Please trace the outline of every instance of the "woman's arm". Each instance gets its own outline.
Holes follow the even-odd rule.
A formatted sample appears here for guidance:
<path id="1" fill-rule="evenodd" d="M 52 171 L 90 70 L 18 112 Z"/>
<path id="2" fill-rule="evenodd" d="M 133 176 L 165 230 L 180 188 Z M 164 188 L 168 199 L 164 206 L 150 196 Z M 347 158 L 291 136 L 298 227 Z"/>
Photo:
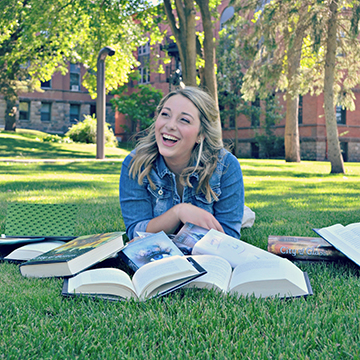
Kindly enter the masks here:
<path id="1" fill-rule="evenodd" d="M 149 221 L 147 226 L 146 231 L 155 233 L 162 230 L 167 233 L 174 233 L 178 228 L 181 224 L 185 224 L 186 222 L 190 222 L 196 225 L 209 229 L 215 229 L 219 231 L 224 232 L 223 228 L 215 217 L 207 211 L 200 208 L 191 204 L 185 203 L 181 203 L 174 206 L 167 211 L 161 215 Z"/>
<path id="2" fill-rule="evenodd" d="M 224 229 L 225 233 L 236 238 L 240 238 L 240 232 L 244 209 L 244 189 L 243 178 L 241 168 L 237 158 L 229 153 L 224 160 L 225 161 L 223 173 L 221 177 L 221 193 L 218 201 L 214 203 L 214 215 Z"/>

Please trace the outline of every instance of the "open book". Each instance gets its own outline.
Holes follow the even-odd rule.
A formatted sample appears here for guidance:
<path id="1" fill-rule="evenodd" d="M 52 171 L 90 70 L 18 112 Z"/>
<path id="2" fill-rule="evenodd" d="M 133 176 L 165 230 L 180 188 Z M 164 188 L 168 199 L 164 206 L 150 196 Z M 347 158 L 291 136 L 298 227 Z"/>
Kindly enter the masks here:
<path id="1" fill-rule="evenodd" d="M 346 226 L 340 225 L 342 224 L 337 224 L 319 229 L 313 229 L 316 233 L 332 245 L 350 259 L 360 266 L 360 223 L 353 223 Z"/>
<path id="2" fill-rule="evenodd" d="M 235 293 L 239 295 L 249 295 L 253 294 L 257 297 L 279 296 L 280 297 L 294 297 L 312 295 L 312 289 L 307 274 L 303 272 L 294 264 L 288 260 L 212 229 L 200 240 L 195 244 L 192 253 L 194 258 L 208 273 L 200 279 L 193 282 L 188 285 L 192 287 L 209 288 L 216 288 L 224 292 Z"/>
<path id="3" fill-rule="evenodd" d="M 65 279 L 62 292 L 63 296 L 82 295 L 105 298 L 112 300 L 117 300 L 135 298 L 143 301 L 156 296 L 162 296 L 167 294 L 203 275 L 207 272 L 191 258 L 187 258 L 183 256 L 171 256 L 154 262 L 150 262 L 144 265 L 136 271 L 132 279 L 124 271 L 114 268 L 103 268 L 88 270 L 80 273 L 74 277 Z"/>

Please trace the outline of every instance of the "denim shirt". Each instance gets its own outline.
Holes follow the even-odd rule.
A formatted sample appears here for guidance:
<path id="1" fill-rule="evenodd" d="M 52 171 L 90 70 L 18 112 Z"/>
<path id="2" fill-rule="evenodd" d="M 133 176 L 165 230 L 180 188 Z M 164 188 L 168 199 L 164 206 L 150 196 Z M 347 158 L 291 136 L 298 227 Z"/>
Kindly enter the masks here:
<path id="1" fill-rule="evenodd" d="M 242 172 L 237 158 L 223 148 L 218 157 L 217 166 L 209 181 L 210 186 L 217 196 L 218 202 L 213 199 L 209 202 L 202 192 L 196 192 L 198 181 L 198 173 L 193 173 L 190 177 L 190 182 L 193 187 L 184 186 L 182 198 L 178 194 L 176 186 L 175 176 L 168 168 L 162 156 L 158 155 L 149 174 L 156 188 L 152 189 L 146 176 L 144 177 L 143 184 L 139 186 L 137 178 L 133 179 L 129 174 L 130 163 L 135 150 L 126 157 L 122 165 L 120 180 L 120 204 L 123 218 L 129 239 L 135 238 L 137 230 L 144 233 L 150 220 L 161 215 L 174 206 L 182 202 L 192 204 L 213 214 L 222 226 L 226 234 L 239 239 L 244 207 L 244 190 Z"/>

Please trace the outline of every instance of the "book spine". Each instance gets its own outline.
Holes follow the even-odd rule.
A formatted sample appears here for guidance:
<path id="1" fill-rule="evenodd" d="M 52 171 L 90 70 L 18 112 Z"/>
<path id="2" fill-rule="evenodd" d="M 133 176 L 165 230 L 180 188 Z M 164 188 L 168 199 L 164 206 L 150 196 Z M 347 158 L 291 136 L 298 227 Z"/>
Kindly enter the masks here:
<path id="1" fill-rule="evenodd" d="M 268 244 L 268 251 L 277 255 L 283 257 L 287 258 L 291 260 L 322 260 L 329 261 L 338 260 L 346 258 L 343 254 L 331 246 L 326 246 L 315 244 L 297 243 L 281 242 L 276 243 Z"/>

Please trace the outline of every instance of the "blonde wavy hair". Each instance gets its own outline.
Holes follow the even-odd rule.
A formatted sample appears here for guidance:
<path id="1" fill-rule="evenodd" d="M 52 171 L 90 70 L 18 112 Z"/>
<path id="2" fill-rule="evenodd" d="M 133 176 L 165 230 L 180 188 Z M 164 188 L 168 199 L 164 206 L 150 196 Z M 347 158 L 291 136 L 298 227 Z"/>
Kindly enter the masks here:
<path id="1" fill-rule="evenodd" d="M 160 102 L 156 110 L 155 116 L 155 120 L 162 109 L 166 101 L 171 97 L 179 94 L 190 100 L 199 110 L 200 128 L 199 134 L 200 142 L 195 144 L 187 167 L 180 173 L 180 181 L 182 185 L 192 187 L 189 178 L 196 171 L 200 179 L 198 185 L 196 192 L 202 192 L 209 203 L 213 198 L 216 202 L 218 199 L 216 195 L 212 190 L 209 184 L 210 179 L 217 166 L 218 156 L 220 151 L 223 147 L 221 129 L 219 121 L 219 113 L 214 100 L 207 92 L 195 87 L 187 87 L 178 89 L 167 94 Z M 138 175 L 138 183 L 142 186 L 145 175 L 148 179 L 151 187 L 156 188 L 149 175 L 153 165 L 159 153 L 155 135 L 155 121 L 148 129 L 148 134 L 139 140 L 136 148 L 136 152 L 132 160 L 129 173 L 135 179 Z"/>

